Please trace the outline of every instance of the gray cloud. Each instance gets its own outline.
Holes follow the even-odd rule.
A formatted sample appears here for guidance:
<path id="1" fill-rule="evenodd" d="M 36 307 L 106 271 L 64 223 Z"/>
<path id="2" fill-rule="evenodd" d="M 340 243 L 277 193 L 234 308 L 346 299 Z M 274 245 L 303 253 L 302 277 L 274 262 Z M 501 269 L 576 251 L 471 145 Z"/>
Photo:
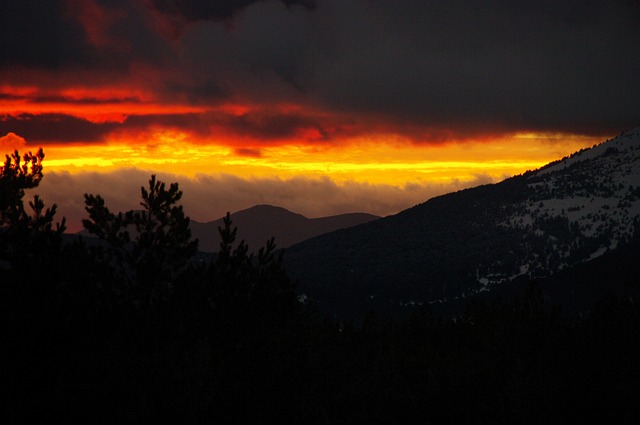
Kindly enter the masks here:
<path id="1" fill-rule="evenodd" d="M 640 3 L 627 1 L 515 2 L 489 1 L 476 2 L 324 0 L 313 12 L 287 11 L 275 2 L 259 2 L 246 9 L 231 32 L 215 26 L 198 26 L 186 31 L 181 40 L 186 52 L 187 70 L 196 70 L 203 83 L 215 80 L 229 96 L 267 102 L 273 100 L 297 102 L 355 117 L 375 117 L 380 121 L 392 123 L 400 133 L 404 127 L 412 129 L 410 135 L 418 140 L 449 130 L 455 138 L 484 133 L 526 130 L 568 131 L 596 135 L 615 133 L 640 121 L 640 86 L 635 81 L 640 72 L 640 57 L 634 53 L 640 43 Z"/>
<path id="2" fill-rule="evenodd" d="M 0 133 L 14 132 L 27 140 L 31 143 L 64 142 L 97 142 L 102 140 L 105 135 L 119 126 L 115 123 L 93 123 L 83 119 L 61 114 L 21 114 L 17 116 L 0 116 Z"/>
<path id="3" fill-rule="evenodd" d="M 225 133 L 241 138 L 247 137 L 264 142 L 296 139 L 301 143 L 308 141 L 301 133 L 305 131 L 313 131 L 311 141 L 325 141 L 336 135 L 350 136 L 368 131 L 372 128 L 349 128 L 348 123 L 343 122 L 338 118 L 329 118 L 294 112 L 260 111 L 237 115 L 219 112 L 172 114 L 132 115 L 124 117 L 122 122 L 91 122 L 84 119 L 63 114 L 25 114 L 0 116 L 0 133 L 15 132 L 33 144 L 53 142 L 101 142 L 112 132 L 123 130 L 140 131 L 152 126 L 181 129 L 185 129 L 191 133 L 206 137 L 216 136 L 217 129 L 223 129 Z"/>
<path id="4" fill-rule="evenodd" d="M 328 178 L 312 179 L 299 177 L 286 180 L 277 178 L 245 179 L 229 175 L 203 175 L 193 178 L 162 173 L 158 173 L 158 178 L 166 182 L 178 182 L 184 193 L 182 202 L 186 212 L 191 218 L 203 222 L 217 219 L 225 215 L 227 211 L 234 212 L 259 204 L 277 205 L 310 217 L 319 217 L 350 212 L 365 212 L 383 216 L 393 214 L 440 194 L 492 181 L 488 176 L 479 176 L 472 182 L 451 181 L 445 184 L 412 184 L 401 187 L 388 185 L 351 182 L 339 185 Z M 151 173 L 134 168 L 107 173 L 88 172 L 75 174 L 60 172 L 48 172 L 38 188 L 31 190 L 29 196 L 36 193 L 41 195 L 47 204 L 57 203 L 60 217 L 67 217 L 69 231 L 81 230 L 81 219 L 87 217 L 84 207 L 83 193 L 101 194 L 112 211 L 121 211 L 138 208 L 140 199 L 140 186 L 146 186 Z"/>
<path id="5" fill-rule="evenodd" d="M 88 63 L 90 59 L 86 47 L 83 42 L 83 36 L 81 27 L 73 21 L 66 18 L 64 0 L 34 0 L 29 2 L 19 1 L 3 2 L 0 18 L 1 43 L 0 54 L 0 67 L 11 65 L 20 65 L 43 68 L 53 70 L 68 64 Z"/>
<path id="6" fill-rule="evenodd" d="M 486 127 L 505 129 L 538 129 L 580 131 L 609 131 L 635 124 L 638 120 L 640 86 L 633 84 L 633 75 L 640 71 L 640 58 L 633 53 L 640 43 L 640 5 L 636 2 L 597 1 L 549 2 L 377 1 L 356 6 L 354 25 L 342 24 L 334 30 L 339 57 L 320 64 L 321 73 L 314 80 L 314 91 L 323 105 L 368 113 L 377 113 L 426 127 L 467 128 L 481 132 Z"/>
<path id="7" fill-rule="evenodd" d="M 214 21 L 222 21 L 230 19 L 237 13 L 254 3 L 265 0 L 218 0 L 214 1 L 206 0 L 152 0 L 151 3 L 156 9 L 162 13 L 170 15 L 177 15 L 189 21 L 209 20 Z M 308 8 L 315 8 L 315 0 L 280 0 L 287 6 L 298 4 Z"/>

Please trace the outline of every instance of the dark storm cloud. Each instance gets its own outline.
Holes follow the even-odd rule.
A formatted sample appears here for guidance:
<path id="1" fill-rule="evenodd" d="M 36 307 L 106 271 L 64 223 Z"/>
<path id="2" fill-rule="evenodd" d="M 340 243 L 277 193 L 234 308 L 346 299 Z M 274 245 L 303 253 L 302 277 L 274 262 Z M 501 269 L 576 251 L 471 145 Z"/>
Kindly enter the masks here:
<path id="1" fill-rule="evenodd" d="M 122 102 L 131 103 L 140 103 L 140 98 L 133 96 L 118 97 L 108 98 L 100 98 L 92 97 L 74 98 L 57 95 L 16 95 L 8 93 L 0 93 L 0 101 L 25 101 L 36 104 L 54 103 L 84 106 L 93 105 L 104 105 Z"/>
<path id="2" fill-rule="evenodd" d="M 420 143 L 479 137 L 519 131 L 555 131 L 607 136 L 640 123 L 640 54 L 640 2 L 627 0 L 508 1 L 364 0 L 237 0 L 233 1 L 177 0 L 38 0 L 29 2 L 9 1 L 0 14 L 1 35 L 0 71 L 11 65 L 55 71 L 43 84 L 89 87 L 123 82 L 142 86 L 161 102 L 221 105 L 227 102 L 267 108 L 276 104 L 299 105 L 299 116 L 275 113 L 234 116 L 185 117 L 182 125 L 193 125 L 203 135 L 211 125 L 226 124 L 232 132 L 276 138 L 294 135 L 301 128 L 315 128 L 322 136 L 334 127 L 346 131 L 348 121 L 358 134 L 364 128 L 401 134 Z M 40 85 L 39 74 L 15 72 L 9 76 L 16 81 Z M 180 31 L 168 37 L 165 23 L 174 19 L 180 21 Z M 233 26 L 220 25 L 219 21 L 233 20 Z M 136 125 L 134 117 L 123 124 Z M 178 117 L 166 117 L 179 125 Z"/>
<path id="3" fill-rule="evenodd" d="M 133 115 L 126 117 L 120 122 L 94 122 L 81 118 L 63 114 L 26 114 L 0 116 L 0 134 L 15 133 L 32 143 L 63 142 L 102 142 L 115 131 L 121 131 L 133 133 L 142 132 L 151 127 L 181 129 L 204 138 L 216 138 L 222 136 L 229 136 L 240 139 L 240 143 L 272 142 L 296 140 L 300 142 L 311 141 L 325 141 L 331 138 L 330 132 L 335 133 L 340 130 L 333 127 L 328 131 L 322 120 L 316 117 L 292 113 L 270 113 L 264 112 L 236 115 L 219 112 L 208 112 L 204 113 Z M 242 155 L 259 156 L 259 150 L 239 150 Z"/>
<path id="4" fill-rule="evenodd" d="M 115 123 L 94 123 L 78 118 L 62 114 L 23 114 L 16 116 L 0 116 L 0 133 L 5 134 L 11 132 L 15 133 L 32 143 L 61 142 L 98 142 L 103 140 L 104 136 L 119 126 Z"/>
<path id="5" fill-rule="evenodd" d="M 219 0 L 215 1 L 207 0 L 152 0 L 153 6 L 160 12 L 166 14 L 179 16 L 189 21 L 209 20 L 216 21 L 222 21 L 230 19 L 238 12 L 244 9 L 254 3 L 266 0 Z M 310 8 L 315 8 L 315 0 L 279 0 L 288 6 L 298 4 Z"/>
<path id="6" fill-rule="evenodd" d="M 31 143 L 64 142 L 100 142 L 105 140 L 107 136 L 117 130 L 136 132 L 143 131 L 152 126 L 159 126 L 169 128 L 183 128 L 200 135 L 209 135 L 211 119 L 197 114 L 169 114 L 147 115 L 135 115 L 127 117 L 121 122 L 92 122 L 85 119 L 63 114 L 21 114 L 16 116 L 0 116 L 0 133 L 4 134 L 11 132 L 18 134 L 23 137 Z"/>
<path id="7" fill-rule="evenodd" d="M 0 14 L 0 69 L 41 70 L 53 73 L 93 71 L 94 75 L 102 74 L 97 80 L 107 79 L 113 82 L 115 78 L 127 74 L 134 63 L 144 63 L 148 66 L 161 66 L 165 60 L 171 60 L 170 47 L 158 32 L 153 27 L 153 19 L 148 16 L 149 9 L 143 1 L 101 0 L 38 0 L 28 1 L 10 0 L 2 3 Z M 81 84 L 95 84 L 96 81 L 76 81 Z"/>
<path id="8" fill-rule="evenodd" d="M 296 136 L 300 136 L 300 141 L 304 140 L 303 131 L 313 131 L 316 135 L 315 139 L 328 139 L 328 135 L 321 120 L 313 116 L 292 113 L 262 112 L 255 112 L 239 115 L 229 114 L 222 112 L 207 112 L 205 113 L 142 115 L 133 115 L 129 117 L 119 126 L 123 129 L 136 130 L 142 130 L 151 126 L 184 129 L 204 137 L 224 135 L 231 135 L 237 138 L 245 138 L 252 141 L 289 140 Z"/>
<path id="9" fill-rule="evenodd" d="M 63 114 L 21 114 L 16 116 L 0 116 L 0 133 L 5 134 L 9 132 L 15 133 L 23 137 L 31 143 L 64 142 L 100 142 L 105 140 L 107 136 L 117 130 L 142 131 L 151 126 L 161 126 L 169 128 L 185 128 L 195 133 L 209 135 L 209 125 L 206 120 L 196 114 L 170 114 L 129 116 L 122 122 L 92 122 L 85 119 Z"/>
<path id="10" fill-rule="evenodd" d="M 216 26 L 194 26 L 180 37 L 184 75 L 193 77 L 184 79 L 199 84 L 184 87 L 193 99 L 199 95 L 198 87 L 215 87 L 229 97 L 262 102 L 279 101 L 310 105 L 315 109 L 382 124 L 414 139 L 429 141 L 517 131 L 557 131 L 601 135 L 615 133 L 640 122 L 640 85 L 636 82 L 640 71 L 640 3 L 629 1 L 579 0 L 569 1 L 468 1 L 322 0 L 313 11 L 287 10 L 276 2 L 255 2 L 238 17 L 232 31 Z"/>
<path id="11" fill-rule="evenodd" d="M 239 116 L 223 114 L 217 114 L 211 117 L 213 122 L 238 135 L 243 135 L 256 138 L 265 139 L 289 139 L 299 134 L 299 132 L 306 130 L 315 130 L 318 134 L 318 138 L 327 138 L 326 132 L 323 129 L 323 124 L 315 117 L 292 113 L 286 114 L 249 113 Z"/>
<path id="12" fill-rule="evenodd" d="M 623 1 L 522 2 L 482 1 L 405 1 L 401 2 L 380 0 L 361 4 L 352 3 L 352 24 L 325 16 L 328 21 L 338 23 L 331 29 L 337 55 L 319 63 L 319 72 L 312 81 L 315 96 L 325 105 L 349 111 L 375 112 L 427 127 L 495 127 L 509 129 L 614 131 L 640 122 L 640 84 L 635 83 L 640 71 L 640 56 L 636 54 L 640 41 L 640 3 Z"/>
<path id="13" fill-rule="evenodd" d="M 3 2 L 0 14 L 0 67 L 11 65 L 20 65 L 54 70 L 69 64 L 88 63 L 89 57 L 84 41 L 82 28 L 65 15 L 65 6 L 63 0 L 35 0 L 31 1 L 13 1 Z"/>

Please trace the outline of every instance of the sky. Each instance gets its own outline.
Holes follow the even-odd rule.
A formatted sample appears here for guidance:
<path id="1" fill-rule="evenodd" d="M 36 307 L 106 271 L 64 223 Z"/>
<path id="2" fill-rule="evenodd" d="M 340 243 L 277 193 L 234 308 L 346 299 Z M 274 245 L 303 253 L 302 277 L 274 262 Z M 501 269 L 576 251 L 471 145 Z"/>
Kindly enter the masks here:
<path id="1" fill-rule="evenodd" d="M 0 17 L 0 151 L 45 149 L 44 178 L 36 192 L 68 219 L 69 231 L 81 230 L 84 193 L 101 194 L 114 212 L 138 207 L 140 189 L 153 173 L 166 182 L 179 182 L 186 213 L 195 220 L 208 221 L 256 204 L 273 204 L 313 217 L 360 211 L 384 216 L 395 213 L 443 193 L 502 180 L 600 142 L 640 123 L 640 0 L 503 1 L 346 0 L 8 0 Z"/>

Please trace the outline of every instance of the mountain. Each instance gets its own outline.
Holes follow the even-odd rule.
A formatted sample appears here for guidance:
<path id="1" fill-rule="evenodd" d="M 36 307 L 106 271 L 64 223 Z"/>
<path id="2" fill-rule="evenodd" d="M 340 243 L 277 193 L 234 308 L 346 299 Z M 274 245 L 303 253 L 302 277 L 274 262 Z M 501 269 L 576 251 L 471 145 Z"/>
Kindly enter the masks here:
<path id="1" fill-rule="evenodd" d="M 285 261 L 290 274 L 299 280 L 299 293 L 316 301 L 337 315 L 352 315 L 370 308 L 385 309 L 405 305 L 447 302 L 502 287 L 516 281 L 543 279 L 592 260 L 629 244 L 640 222 L 640 126 L 592 148 L 586 149 L 540 168 L 502 181 L 437 197 L 398 214 L 354 228 L 342 230 L 305 241 L 288 249 Z"/>
<path id="2" fill-rule="evenodd" d="M 274 236 L 277 247 L 284 248 L 307 239 L 329 232 L 369 222 L 381 218 L 374 215 L 362 213 L 351 213 L 311 219 L 299 214 L 291 212 L 283 208 L 269 205 L 258 205 L 247 209 L 231 214 L 232 225 L 238 227 L 237 240 L 245 240 L 251 250 L 256 250 L 265 245 L 270 238 Z M 223 227 L 223 218 L 203 224 L 192 220 L 190 226 L 193 237 L 198 238 L 200 251 L 213 252 L 218 250 L 220 241 L 218 227 Z"/>

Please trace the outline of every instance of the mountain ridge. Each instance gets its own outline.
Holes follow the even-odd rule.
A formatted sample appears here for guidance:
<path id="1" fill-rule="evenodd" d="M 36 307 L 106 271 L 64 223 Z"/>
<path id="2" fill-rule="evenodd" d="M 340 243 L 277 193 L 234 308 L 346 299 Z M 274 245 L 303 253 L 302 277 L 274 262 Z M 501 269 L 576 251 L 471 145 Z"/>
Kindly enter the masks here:
<path id="1" fill-rule="evenodd" d="M 349 213 L 317 218 L 308 218 L 301 214 L 293 212 L 281 207 L 265 204 L 260 204 L 230 214 L 233 226 L 238 228 L 237 241 L 244 240 L 253 252 L 264 245 L 273 236 L 278 248 L 285 248 L 302 241 L 322 234 L 372 221 L 381 217 L 365 213 Z M 204 223 L 192 220 L 190 226 L 193 237 L 199 239 L 200 251 L 213 252 L 218 250 L 220 240 L 218 228 L 224 225 L 222 218 Z"/>
<path id="2" fill-rule="evenodd" d="M 541 167 L 495 184 L 484 185 L 439 196 L 394 215 L 360 226 L 307 240 L 290 248 L 285 259 L 287 268 L 299 282 L 301 294 L 341 310 L 368 306 L 442 302 L 487 291 L 518 278 L 539 279 L 600 256 L 630 239 L 638 227 L 640 212 L 640 126 L 602 143 Z"/>

